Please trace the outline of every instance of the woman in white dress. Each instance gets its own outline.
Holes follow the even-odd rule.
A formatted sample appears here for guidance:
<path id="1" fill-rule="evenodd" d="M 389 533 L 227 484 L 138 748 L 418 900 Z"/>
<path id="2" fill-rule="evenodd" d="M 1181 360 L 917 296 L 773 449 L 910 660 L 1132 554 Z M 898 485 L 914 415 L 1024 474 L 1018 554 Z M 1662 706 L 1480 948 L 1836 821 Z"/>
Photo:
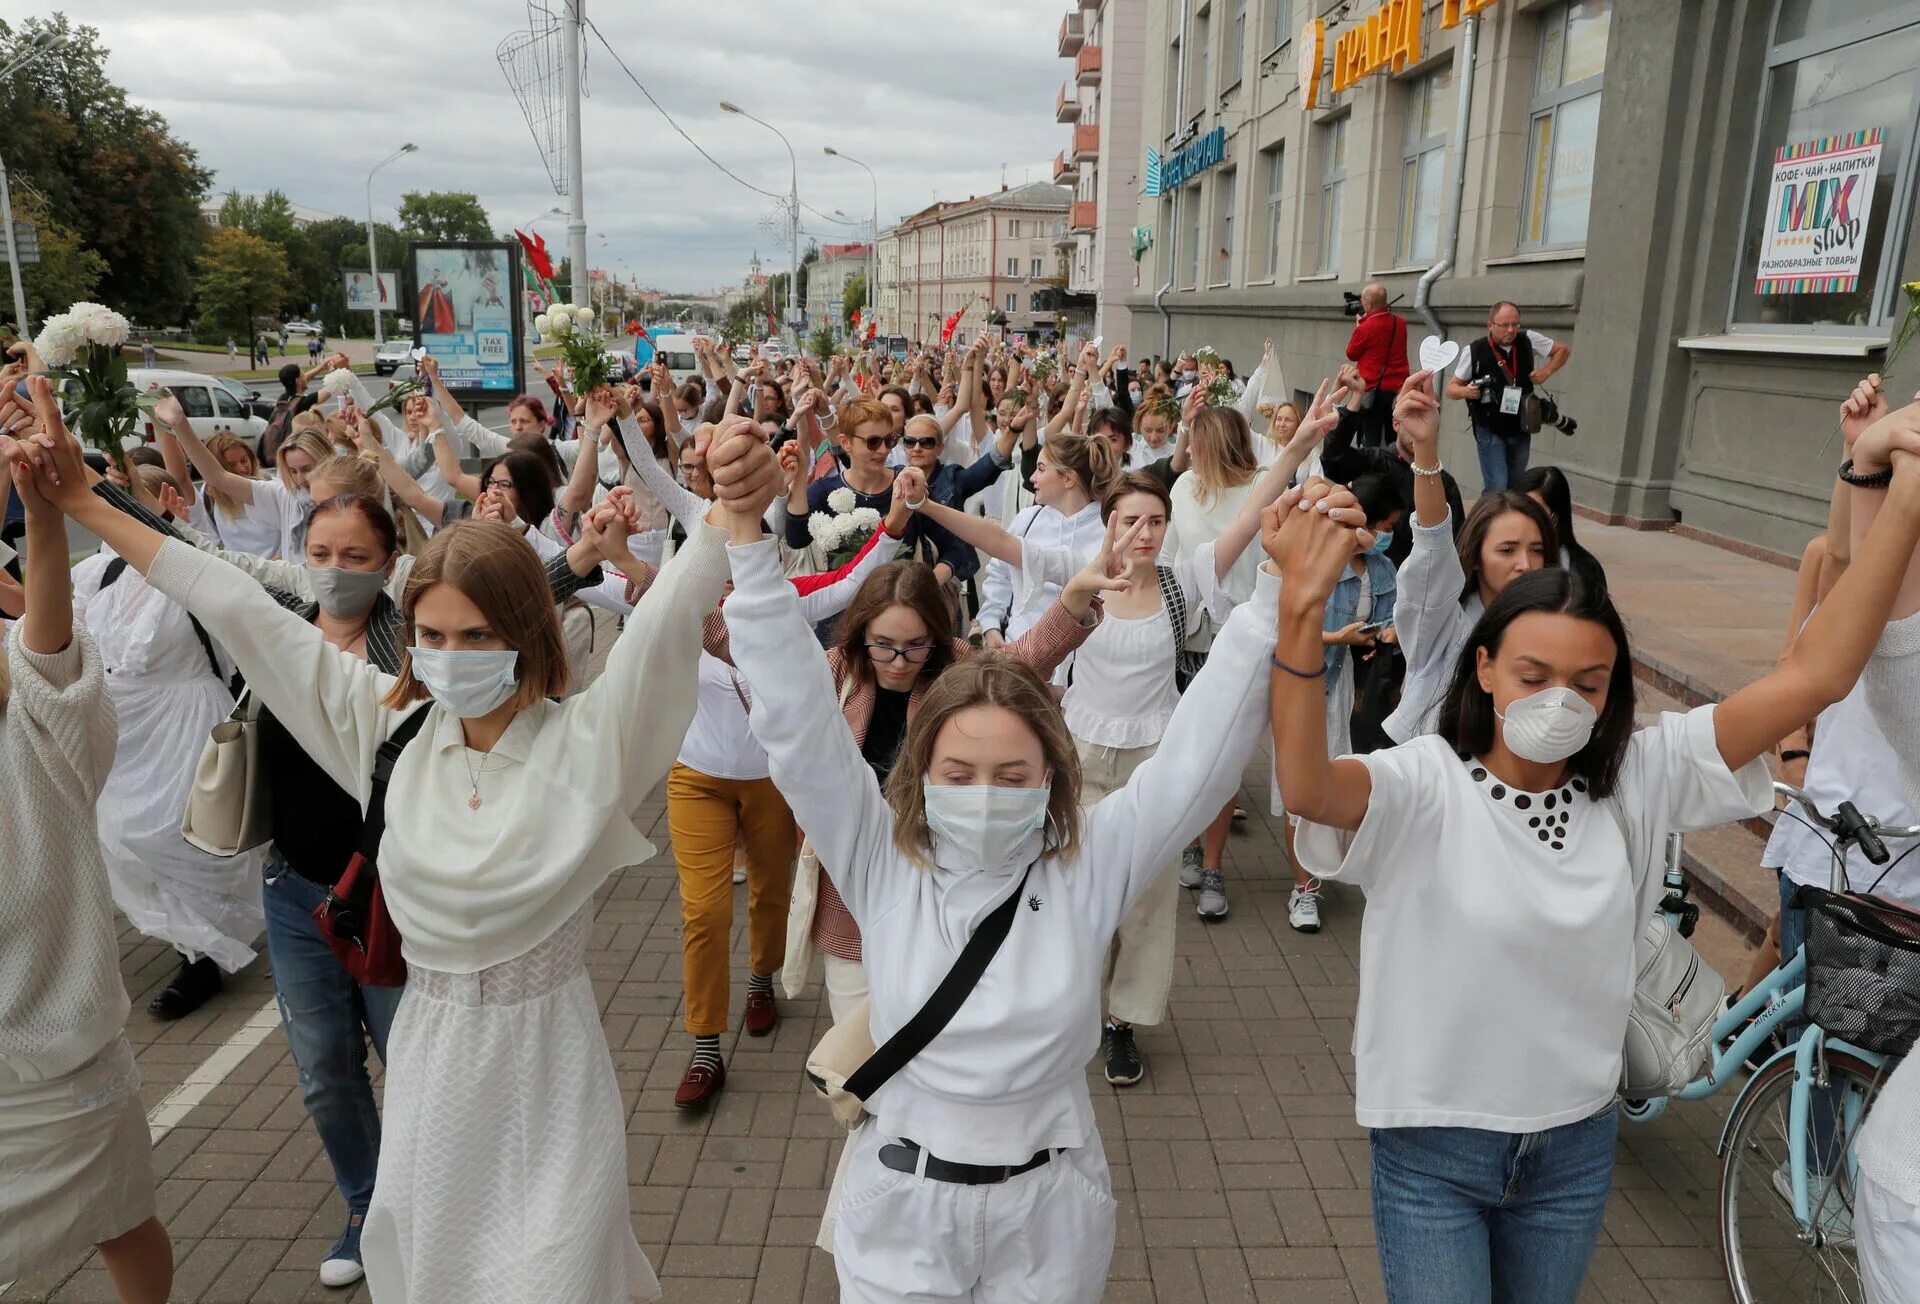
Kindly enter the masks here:
<path id="1" fill-rule="evenodd" d="M 250 963 L 265 925 L 258 884 L 262 858 L 255 851 L 225 858 L 204 853 L 181 837 L 181 822 L 203 745 L 211 729 L 231 714 L 230 668 L 186 611 L 153 588 L 105 547 L 73 569 L 75 602 L 106 668 L 121 737 L 112 773 L 95 813 L 115 903 L 141 933 L 172 945 L 181 955 L 180 973 L 150 1002 L 149 1012 L 166 1021 L 194 1012 L 223 987 L 223 978 Z M 180 492 L 166 472 L 154 467 L 135 467 L 135 496 L 151 510 L 163 510 L 157 492 L 161 485 Z"/>
<path id="2" fill-rule="evenodd" d="M 15 481 L 25 505 L 27 550 L 24 618 L 11 628 L 0 626 L 0 862 L 0 1078 L 0 1282 L 68 1262 L 96 1244 L 121 1304 L 165 1304 L 174 1273 L 169 1238 L 158 1218 L 145 1110 L 131 1050 L 122 1031 L 129 1003 L 118 969 L 117 932 L 91 811 L 103 790 L 115 751 L 115 717 L 100 657 L 70 604 L 65 521 L 41 495 L 12 442 L 0 435 L 0 472 Z M 34 382 L 51 406 L 51 392 L 43 378 Z"/>
<path id="3" fill-rule="evenodd" d="M 568 669 L 544 574 L 516 532 L 489 521 L 462 522 L 435 535 L 413 570 L 402 605 L 411 645 L 396 677 L 342 651 L 228 565 L 132 521 L 87 491 L 83 462 L 49 396 L 38 407 L 51 435 L 37 437 L 33 453 L 60 482 L 45 491 L 201 620 L 229 649 L 255 692 L 329 776 L 365 801 L 379 748 L 408 722 L 425 737 L 394 760 L 379 858 L 383 891 L 411 973 L 389 1039 L 380 1175 L 360 1246 L 374 1296 L 420 1303 L 652 1300 L 659 1289 L 628 1220 L 624 1111 L 585 964 L 594 892 L 613 873 L 654 854 L 626 813 L 664 777 L 692 715 L 702 618 L 719 599 L 727 573 L 723 530 L 702 527 L 642 599 L 592 687 L 563 701 Z M 723 495 L 738 482 L 770 495 L 778 475 L 772 456 L 758 440 L 720 470 Z M 603 505 L 587 523 L 590 534 L 625 527 L 617 504 Z"/>

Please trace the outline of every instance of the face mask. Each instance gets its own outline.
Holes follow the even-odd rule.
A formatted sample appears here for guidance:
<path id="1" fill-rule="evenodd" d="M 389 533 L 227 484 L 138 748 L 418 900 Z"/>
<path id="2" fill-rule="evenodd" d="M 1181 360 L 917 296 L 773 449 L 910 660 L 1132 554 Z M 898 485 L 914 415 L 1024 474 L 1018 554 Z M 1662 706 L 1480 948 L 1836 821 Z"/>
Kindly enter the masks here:
<path id="1" fill-rule="evenodd" d="M 413 674 L 425 686 L 438 704 L 460 718 L 475 718 L 487 715 L 510 697 L 516 688 L 517 650 L 457 651 L 409 647 Z"/>
<path id="2" fill-rule="evenodd" d="M 940 786 L 924 780 L 923 791 L 926 818 L 937 854 L 954 863 L 989 870 L 1003 868 L 1029 836 L 1045 824 L 1051 787 L 1025 788 L 990 786 Z"/>
<path id="3" fill-rule="evenodd" d="M 1372 555 L 1384 555 L 1391 547 L 1393 532 L 1383 530 L 1378 533 L 1374 542 L 1369 550 Z"/>
<path id="4" fill-rule="evenodd" d="M 1519 758 L 1541 764 L 1552 764 L 1566 760 L 1580 751 L 1589 741 L 1597 721 L 1597 713 L 1591 704 L 1570 688 L 1552 687 L 1513 701 L 1504 714 L 1496 710 L 1507 747 Z"/>
<path id="5" fill-rule="evenodd" d="M 1129 396 L 1137 403 L 1142 396 L 1142 390 L 1137 386 L 1129 386 Z"/>
<path id="6" fill-rule="evenodd" d="M 384 570 L 360 571 L 335 567 L 309 567 L 307 576 L 316 601 L 325 613 L 337 619 L 350 619 L 358 617 L 370 610 L 385 586 L 388 577 Z"/>

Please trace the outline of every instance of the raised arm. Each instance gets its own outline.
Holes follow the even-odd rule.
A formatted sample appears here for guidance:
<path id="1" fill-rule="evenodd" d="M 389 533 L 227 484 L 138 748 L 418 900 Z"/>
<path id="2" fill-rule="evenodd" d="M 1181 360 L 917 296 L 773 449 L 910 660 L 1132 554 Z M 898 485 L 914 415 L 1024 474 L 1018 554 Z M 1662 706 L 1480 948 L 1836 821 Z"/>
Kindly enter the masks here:
<path id="1" fill-rule="evenodd" d="M 670 516 L 689 532 L 703 519 L 712 503 L 680 484 L 670 471 L 662 465 L 641 435 L 637 424 L 624 417 L 620 423 L 620 431 L 629 454 L 631 468 L 642 484 L 667 510 Z"/>
<path id="2" fill-rule="evenodd" d="M 430 439 L 436 466 L 440 470 L 442 478 L 454 491 L 473 501 L 477 501 L 482 491 L 479 477 L 464 470 L 455 449 L 455 425 L 451 414 L 447 407 L 436 405 L 441 425 L 441 432 Z M 436 394 L 444 394 L 443 390 L 436 387 Z"/>
<path id="3" fill-rule="evenodd" d="M 599 444 L 615 414 L 615 405 L 610 392 L 602 390 L 588 395 L 581 424 L 581 436 L 568 478 L 556 496 L 556 506 L 562 510 L 577 515 L 592 506 L 598 485 Z"/>
<path id="4" fill-rule="evenodd" d="M 152 413 L 156 427 L 165 428 L 177 439 L 208 489 L 241 503 L 252 505 L 256 481 L 230 472 L 198 437 L 184 413 L 177 399 L 170 395 L 160 401 Z"/>
<path id="5" fill-rule="evenodd" d="M 239 569 L 264 587 L 311 601 L 313 596 L 304 565 L 227 549 L 217 541 L 191 528 L 155 515 L 124 489 L 104 479 L 94 479 L 91 491 L 108 505 L 162 535 L 180 540 Z"/>
<path id="6" fill-rule="evenodd" d="M 991 558 L 1000 560 L 1017 569 L 1022 566 L 1022 541 L 995 521 L 951 508 L 929 497 L 920 502 L 909 504 L 910 509 L 946 530 L 962 542 L 974 547 Z"/>
<path id="7" fill-rule="evenodd" d="M 1397 433 L 1410 443 L 1413 454 L 1412 465 L 1415 481 L 1413 524 L 1417 527 L 1432 527 L 1446 522 L 1448 507 L 1439 470 L 1439 404 L 1429 387 L 1433 372 L 1423 370 L 1412 375 L 1402 387 L 1394 408 L 1393 420 Z"/>
<path id="8" fill-rule="evenodd" d="M 199 491 L 180 442 L 170 428 L 155 422 L 155 442 L 161 454 L 166 471 L 182 488 L 182 502 L 190 509 L 197 500 Z M 4 487 L 0 487 L 0 518 L 4 517 Z"/>

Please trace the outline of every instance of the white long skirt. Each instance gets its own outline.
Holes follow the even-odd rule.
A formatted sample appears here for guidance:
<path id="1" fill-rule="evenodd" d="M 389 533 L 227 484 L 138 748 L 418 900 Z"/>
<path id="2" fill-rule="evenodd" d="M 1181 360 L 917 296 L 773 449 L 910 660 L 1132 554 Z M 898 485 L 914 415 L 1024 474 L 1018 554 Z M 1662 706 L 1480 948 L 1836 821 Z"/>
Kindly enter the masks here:
<path id="1" fill-rule="evenodd" d="M 370 1289 L 377 1304 L 548 1304 L 552 1301 L 651 1301 L 660 1298 L 659 1284 L 631 1229 L 627 1183 L 625 1113 L 585 963 L 592 915 L 591 902 L 527 955 L 475 974 L 452 974 L 412 967 L 389 1038 L 379 1178 L 363 1230 L 362 1253 Z"/>

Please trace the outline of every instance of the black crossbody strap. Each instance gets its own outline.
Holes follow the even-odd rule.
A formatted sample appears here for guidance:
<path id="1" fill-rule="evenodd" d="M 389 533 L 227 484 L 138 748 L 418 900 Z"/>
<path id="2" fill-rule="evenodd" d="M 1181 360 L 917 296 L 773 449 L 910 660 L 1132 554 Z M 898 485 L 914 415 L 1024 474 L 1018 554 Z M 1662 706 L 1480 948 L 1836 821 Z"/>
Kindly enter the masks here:
<path id="1" fill-rule="evenodd" d="M 954 965 L 922 1008 L 844 1082 L 844 1090 L 864 1102 L 912 1059 L 952 1020 L 1006 939 L 1036 860 L 1030 864 L 1013 892 L 985 918 L 965 946 Z"/>
<path id="2" fill-rule="evenodd" d="M 372 783 L 357 850 L 370 863 L 376 863 L 379 846 L 384 833 L 386 793 L 393 769 L 402 751 L 421 730 L 430 711 L 430 706 L 422 706 L 400 724 L 393 734 L 381 744 L 376 754 Z"/>

